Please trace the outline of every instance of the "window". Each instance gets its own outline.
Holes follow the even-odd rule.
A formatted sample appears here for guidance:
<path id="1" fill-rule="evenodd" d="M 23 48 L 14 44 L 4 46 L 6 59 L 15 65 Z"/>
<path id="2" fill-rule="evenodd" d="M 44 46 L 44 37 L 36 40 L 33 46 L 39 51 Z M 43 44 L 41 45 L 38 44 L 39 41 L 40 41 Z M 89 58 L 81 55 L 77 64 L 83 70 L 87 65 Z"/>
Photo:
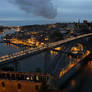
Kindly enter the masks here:
<path id="1" fill-rule="evenodd" d="M 21 79 L 24 80 L 25 79 L 23 74 L 21 74 Z"/>
<path id="2" fill-rule="evenodd" d="M 3 82 L 1 83 L 2 87 L 5 87 L 5 83 Z"/>
<path id="3" fill-rule="evenodd" d="M 39 90 L 39 86 L 37 84 L 35 87 L 36 90 Z"/>
<path id="4" fill-rule="evenodd" d="M 10 74 L 7 74 L 7 78 L 10 79 Z"/>
<path id="5" fill-rule="evenodd" d="M 14 81 L 15 79 L 15 74 L 12 74 L 11 77 Z"/>
<path id="6" fill-rule="evenodd" d="M 18 83 L 18 89 L 21 89 L 21 85 L 22 84 Z"/>
<path id="7" fill-rule="evenodd" d="M 5 74 L 3 72 L 2 77 L 3 78 L 5 78 Z"/>

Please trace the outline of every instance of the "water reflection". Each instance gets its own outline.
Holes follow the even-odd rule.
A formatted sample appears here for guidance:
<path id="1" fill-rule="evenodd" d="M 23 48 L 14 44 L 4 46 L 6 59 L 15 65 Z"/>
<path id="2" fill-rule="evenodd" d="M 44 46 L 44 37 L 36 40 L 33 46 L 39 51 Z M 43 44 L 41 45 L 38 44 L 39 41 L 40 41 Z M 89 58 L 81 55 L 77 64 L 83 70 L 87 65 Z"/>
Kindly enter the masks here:
<path id="1" fill-rule="evenodd" d="M 11 44 L 4 43 L 0 43 L 0 56 L 1 56 L 15 52 L 20 51 L 23 49 L 25 48 L 21 48 L 15 45 Z M 1 41 L 1 37 L 6 36 L 4 35 L 15 33 L 17 31 L 15 30 L 11 30 L 5 29 L 7 30 L 3 30 L 3 31 L 0 35 L 0 39 Z"/>
<path id="2" fill-rule="evenodd" d="M 16 52 L 21 50 L 22 49 L 15 46 L 4 43 L 0 43 L 0 56 L 6 55 L 11 53 Z"/>

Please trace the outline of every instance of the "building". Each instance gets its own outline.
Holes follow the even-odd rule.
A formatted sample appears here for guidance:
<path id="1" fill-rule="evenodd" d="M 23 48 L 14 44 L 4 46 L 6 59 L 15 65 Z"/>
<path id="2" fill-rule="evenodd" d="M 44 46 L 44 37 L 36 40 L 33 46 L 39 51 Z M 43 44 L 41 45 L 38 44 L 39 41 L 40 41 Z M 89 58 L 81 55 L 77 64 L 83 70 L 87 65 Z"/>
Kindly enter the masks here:
<path id="1" fill-rule="evenodd" d="M 1 80 L 0 78 L 0 92 L 39 92 L 39 90 L 41 85 L 40 81 L 39 83 L 37 82 L 38 83 L 26 81 L 10 80 Z"/>
<path id="2" fill-rule="evenodd" d="M 49 74 L 45 74 L 35 73 L 21 72 L 6 72 L 0 71 L 0 92 L 39 92 L 40 89 L 43 82 L 48 81 L 48 80 L 50 76 Z"/>

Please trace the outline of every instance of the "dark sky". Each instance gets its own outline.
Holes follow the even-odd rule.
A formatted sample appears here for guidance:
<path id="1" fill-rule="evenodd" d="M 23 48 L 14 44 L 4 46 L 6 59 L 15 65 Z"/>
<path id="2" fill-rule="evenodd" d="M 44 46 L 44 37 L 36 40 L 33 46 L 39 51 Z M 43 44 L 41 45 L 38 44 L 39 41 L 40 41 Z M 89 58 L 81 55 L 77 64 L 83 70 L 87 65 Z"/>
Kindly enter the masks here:
<path id="1" fill-rule="evenodd" d="M 57 16 L 53 19 L 50 20 L 55 20 L 70 21 L 74 21 L 79 19 L 81 20 L 86 19 L 90 21 L 92 20 L 92 0 L 52 0 L 54 5 L 57 7 Z M 18 5 L 15 5 L 9 2 L 7 1 L 9 0 L 0 0 L 0 20 L 12 20 L 10 21 L 15 20 L 15 21 L 20 20 L 40 20 L 38 19 L 43 20 L 49 20 L 45 18 L 40 16 L 37 16 L 32 13 L 27 13 L 19 8 Z"/>

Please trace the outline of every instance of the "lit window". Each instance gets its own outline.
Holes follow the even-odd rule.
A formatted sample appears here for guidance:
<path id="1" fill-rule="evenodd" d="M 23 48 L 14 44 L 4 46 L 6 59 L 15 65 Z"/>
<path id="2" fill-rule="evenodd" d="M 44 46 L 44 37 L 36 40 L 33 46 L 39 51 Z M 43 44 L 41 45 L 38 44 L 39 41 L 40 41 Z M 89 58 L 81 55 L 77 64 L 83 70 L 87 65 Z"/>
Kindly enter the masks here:
<path id="1" fill-rule="evenodd" d="M 36 80 L 38 81 L 39 80 L 39 76 L 36 76 Z"/>
<path id="2" fill-rule="evenodd" d="M 31 75 L 30 79 L 33 80 L 33 77 Z"/>
<path id="3" fill-rule="evenodd" d="M 26 80 L 30 80 L 29 76 L 28 78 L 27 76 Z"/>

